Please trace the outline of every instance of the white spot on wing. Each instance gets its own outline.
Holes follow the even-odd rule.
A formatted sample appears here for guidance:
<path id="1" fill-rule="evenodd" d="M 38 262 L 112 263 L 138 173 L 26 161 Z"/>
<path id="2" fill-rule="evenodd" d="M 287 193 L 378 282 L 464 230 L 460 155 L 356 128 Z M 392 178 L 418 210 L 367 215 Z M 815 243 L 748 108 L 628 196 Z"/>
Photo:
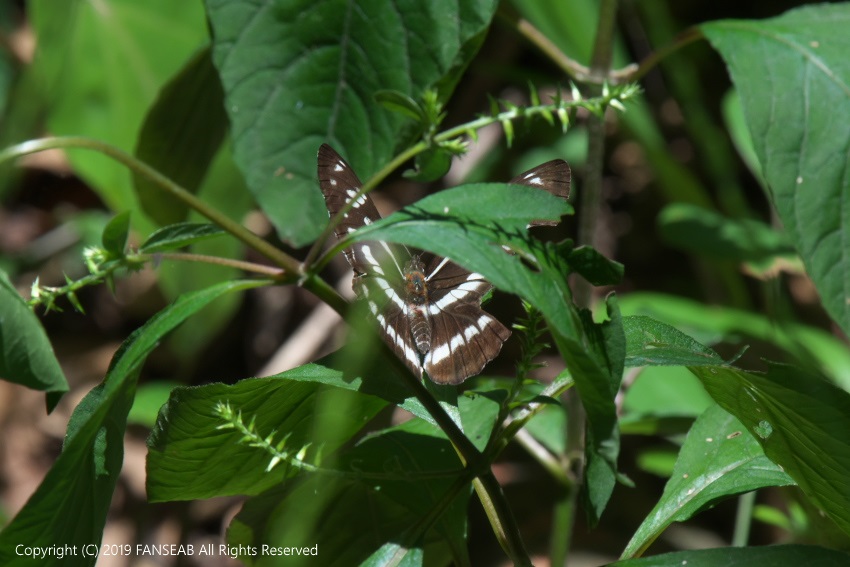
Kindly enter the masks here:
<path id="1" fill-rule="evenodd" d="M 480 334 L 481 330 L 475 326 L 470 326 L 465 329 L 463 334 L 465 339 L 468 341 L 472 339 L 476 335 Z"/>
<path id="2" fill-rule="evenodd" d="M 434 349 L 429 352 L 430 364 L 434 365 L 439 363 L 450 356 L 451 352 L 450 344 L 444 344 Z"/>
<path id="3" fill-rule="evenodd" d="M 449 292 L 438 301 L 428 306 L 428 312 L 432 315 L 436 315 L 447 308 L 454 303 L 465 300 L 470 293 L 475 292 L 481 293 L 483 287 L 490 285 L 480 280 L 475 280 L 467 279 L 467 281 Z"/>

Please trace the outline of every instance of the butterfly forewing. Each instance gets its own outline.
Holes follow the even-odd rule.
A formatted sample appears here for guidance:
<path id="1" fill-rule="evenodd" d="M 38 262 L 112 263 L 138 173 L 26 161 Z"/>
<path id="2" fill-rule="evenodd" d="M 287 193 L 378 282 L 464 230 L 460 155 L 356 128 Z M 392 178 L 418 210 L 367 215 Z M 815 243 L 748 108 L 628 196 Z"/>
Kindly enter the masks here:
<path id="1" fill-rule="evenodd" d="M 543 189 L 555 196 L 565 199 L 569 197 L 571 182 L 571 172 L 569 166 L 565 160 L 556 159 L 540 165 L 520 174 L 509 181 L 509 183 L 529 186 Z M 557 226 L 558 221 L 545 220 L 539 219 L 531 222 L 528 226 Z"/>

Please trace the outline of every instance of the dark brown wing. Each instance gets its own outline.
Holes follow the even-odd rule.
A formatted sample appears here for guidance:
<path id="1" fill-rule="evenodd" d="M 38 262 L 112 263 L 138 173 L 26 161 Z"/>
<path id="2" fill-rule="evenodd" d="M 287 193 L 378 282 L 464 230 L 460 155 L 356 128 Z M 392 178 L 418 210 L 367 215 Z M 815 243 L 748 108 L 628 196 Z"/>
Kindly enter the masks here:
<path id="1" fill-rule="evenodd" d="M 422 367 L 419 354 L 411 337 L 404 296 L 404 267 L 410 256 L 405 248 L 381 241 L 362 241 L 354 244 L 343 253 L 355 272 L 353 288 L 358 297 L 366 301 L 370 310 L 378 321 L 382 338 L 415 375 L 421 377 Z M 318 178 L 330 217 L 336 215 L 345 205 L 356 197 L 362 184 L 352 169 L 339 154 L 324 143 L 318 151 Z M 380 216 L 369 195 L 361 195 L 334 230 L 336 235 L 340 239 L 357 229 L 378 220 Z"/>
<path id="2" fill-rule="evenodd" d="M 493 286 L 479 274 L 471 272 L 449 260 L 435 256 L 428 261 L 425 272 L 429 290 L 428 317 L 431 324 L 431 350 L 426 354 L 424 362 L 425 371 L 434 382 L 442 384 L 459 384 L 472 376 L 479 374 L 486 364 L 497 356 L 504 341 L 510 337 L 510 330 L 480 308 L 481 299 Z"/>
<path id="3" fill-rule="evenodd" d="M 571 182 L 571 173 L 570 168 L 566 161 L 557 159 L 539 165 L 511 179 L 509 183 L 523 185 L 540 188 L 558 197 L 565 199 L 569 197 Z M 528 226 L 555 226 L 559 222 L 547 220 L 535 220 Z"/>
<path id="4" fill-rule="evenodd" d="M 420 356 L 412 336 L 405 306 L 395 301 L 390 301 L 381 306 L 370 299 L 371 291 L 363 294 L 372 313 L 377 319 L 381 336 L 384 341 L 396 355 L 411 371 L 416 376 L 421 378 L 423 369 Z M 358 287 L 358 282 L 355 278 L 355 291 Z M 364 288 L 364 292 L 370 288 Z"/>
<path id="5" fill-rule="evenodd" d="M 468 303 L 456 303 L 448 307 L 439 314 L 431 316 L 432 326 L 432 348 L 425 356 L 424 365 L 425 371 L 434 382 L 441 384 L 460 384 L 468 378 L 479 374 L 488 362 L 497 356 L 503 344 L 510 336 L 510 331 L 496 319 L 485 312 L 479 306 Z"/>

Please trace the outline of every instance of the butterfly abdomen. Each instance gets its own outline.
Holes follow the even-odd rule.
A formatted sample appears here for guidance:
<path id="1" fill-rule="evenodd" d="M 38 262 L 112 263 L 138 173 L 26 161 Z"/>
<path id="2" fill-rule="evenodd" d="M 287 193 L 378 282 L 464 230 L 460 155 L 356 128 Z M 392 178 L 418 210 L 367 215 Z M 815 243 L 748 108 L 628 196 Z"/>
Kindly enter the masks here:
<path id="1" fill-rule="evenodd" d="M 428 302 L 428 292 L 424 265 L 418 256 L 413 256 L 405 266 L 404 273 L 407 310 L 411 333 L 414 339 L 418 351 L 422 354 L 426 354 L 431 349 L 431 324 L 429 320 L 426 307 Z"/>

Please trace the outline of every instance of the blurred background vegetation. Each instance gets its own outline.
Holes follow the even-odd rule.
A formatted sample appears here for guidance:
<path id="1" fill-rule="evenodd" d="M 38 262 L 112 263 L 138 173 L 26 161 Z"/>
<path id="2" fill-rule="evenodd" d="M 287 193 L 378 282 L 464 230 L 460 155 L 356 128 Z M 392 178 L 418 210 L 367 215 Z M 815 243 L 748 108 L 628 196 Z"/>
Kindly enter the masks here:
<path id="1" fill-rule="evenodd" d="M 850 381 L 846 339 L 824 313 L 816 292 L 775 221 L 757 169 L 736 98 L 721 58 L 702 40 L 674 53 L 641 80 L 645 95 L 624 114 L 609 113 L 603 197 L 596 244 L 602 253 L 626 265 L 626 279 L 615 289 L 596 289 L 596 298 L 616 290 L 625 314 L 649 314 L 672 324 L 731 359 L 748 346 L 740 365 L 761 370 L 761 358 L 814 363 L 846 386 Z M 150 111 L 165 85 L 210 41 L 202 2 L 169 0 L 31 1 L 0 2 L 0 147 L 50 134 L 95 137 L 134 154 Z M 273 373 L 323 355 L 339 345 L 339 320 L 302 289 L 288 287 L 263 289 L 221 300 L 179 329 L 145 366 L 127 440 L 127 457 L 104 541 L 170 541 L 190 535 L 198 541 L 215 541 L 239 502 L 230 500 L 149 506 L 144 497 L 144 440 L 171 385 L 205 383 Z M 13 517 L 57 455 L 71 408 L 103 377 L 114 350 L 127 335 L 178 294 L 235 275 L 232 269 L 207 265 L 165 263 L 118 280 L 114 292 L 104 286 L 79 293 L 85 316 L 67 306 L 42 318 L 73 389 L 53 415 L 44 416 L 42 395 L 0 381 L 0 519 Z M 0 264 L 25 296 L 37 276 L 43 285 L 58 285 L 87 273 L 80 254 L 86 245 L 97 245 L 104 225 L 115 212 L 131 210 L 136 243 L 156 227 L 142 212 L 130 172 L 98 153 L 48 151 L 0 167 Z M 618 487 L 613 500 L 619 504 L 592 533 L 577 529 L 575 547 L 596 562 L 614 558 L 654 503 L 671 469 L 680 435 L 709 402 L 700 385 L 683 368 L 655 368 L 626 378 L 624 432 L 641 432 L 651 418 L 655 435 L 630 437 L 619 462 L 638 488 Z M 598 8 L 593 0 L 566 2 L 508 1 L 449 104 L 447 126 L 462 123 L 488 108 L 487 95 L 522 103 L 532 82 L 542 93 L 567 84 L 567 77 L 507 23 L 515 12 L 525 16 L 575 60 L 588 62 Z M 565 135 L 542 122 L 518 126 L 515 143 L 508 149 L 498 128 L 481 132 L 481 141 L 441 184 L 504 179 L 547 159 L 566 158 L 573 168 L 573 193 L 580 206 L 587 137 L 581 117 Z M 691 25 L 718 19 L 774 17 L 801 2 L 663 1 L 622 1 L 614 67 L 645 58 Z M 496 467 L 530 549 L 541 554 L 549 543 L 550 507 L 540 498 L 559 489 L 523 450 L 511 448 Z M 212 131 L 209 146 L 217 152 L 210 171 L 188 172 L 201 196 L 300 258 L 305 252 L 278 240 L 270 223 L 255 210 L 226 142 L 219 146 Z M 723 545 L 729 541 L 736 505 L 731 501 L 667 531 L 653 551 Z M 760 502 L 781 505 L 787 516 L 764 507 L 751 539 L 755 544 L 816 537 L 795 502 L 793 489 L 760 492 Z M 502 558 L 480 506 L 471 504 L 470 544 L 477 564 L 490 564 Z M 396 175 L 376 196 L 382 209 L 393 210 L 436 188 L 414 184 Z M 231 241 L 198 244 L 197 252 L 239 257 L 244 251 Z M 345 265 L 337 263 L 329 270 L 328 279 L 348 291 Z M 549 237 L 575 236 L 574 220 L 569 220 Z M 178 109 L 165 120 L 184 121 L 189 109 Z M 518 312 L 511 306 L 497 308 L 504 321 Z M 510 371 L 510 355 L 490 372 Z M 542 378 L 560 371 L 554 358 Z"/>

